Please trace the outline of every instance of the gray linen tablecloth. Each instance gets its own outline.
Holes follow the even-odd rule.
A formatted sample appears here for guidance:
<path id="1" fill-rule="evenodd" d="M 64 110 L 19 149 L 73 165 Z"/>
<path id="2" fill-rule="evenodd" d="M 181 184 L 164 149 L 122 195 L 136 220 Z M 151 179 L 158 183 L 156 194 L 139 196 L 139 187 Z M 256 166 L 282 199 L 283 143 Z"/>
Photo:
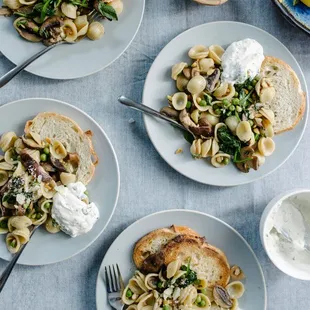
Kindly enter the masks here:
<path id="1" fill-rule="evenodd" d="M 119 159 L 121 178 L 121 188 L 118 206 L 109 226 L 98 240 L 84 252 L 69 260 L 49 266 L 35 267 L 16 266 L 0 297 L 0 308 L 8 310 L 23 309 L 39 310 L 44 309 L 71 310 L 85 309 L 95 309 L 95 290 L 97 273 L 102 259 L 113 240 L 129 225 L 141 217 L 160 210 L 175 208 L 197 210 L 209 213 L 227 222 L 242 234 L 254 250 L 263 268 L 268 288 L 268 309 L 273 310 L 310 309 L 310 284 L 288 277 L 275 268 L 264 252 L 259 237 L 259 221 L 264 207 L 278 193 L 295 187 L 310 187 L 310 161 L 308 155 L 310 151 L 309 126 L 298 149 L 285 165 L 267 178 L 248 185 L 230 188 L 219 188 L 202 185 L 183 177 L 167 165 L 161 158 L 152 145 L 146 133 L 141 115 L 130 109 L 121 107 L 116 100 L 118 95 L 124 94 L 140 102 L 146 74 L 159 51 L 173 38 L 181 32 L 189 28 L 203 23 L 221 20 L 231 20 L 244 22 L 260 27 L 275 36 L 287 46 L 297 59 L 304 71 L 307 80 L 310 80 L 309 36 L 287 23 L 270 0 L 232 0 L 220 7 L 204 7 L 187 0 L 147 0 L 144 19 L 137 37 L 122 57 L 108 68 L 97 74 L 81 79 L 69 81 L 58 81 L 45 79 L 26 73 L 22 73 L 0 91 L 0 105 L 15 100 L 30 97 L 49 97 L 69 102 L 84 110 L 100 124 L 111 139 Z M 0 55 L 0 76 L 6 72 L 14 65 Z M 0 261 L 0 271 L 7 265 L 4 261 Z M 135 123 L 129 123 L 130 118 L 135 119 Z"/>

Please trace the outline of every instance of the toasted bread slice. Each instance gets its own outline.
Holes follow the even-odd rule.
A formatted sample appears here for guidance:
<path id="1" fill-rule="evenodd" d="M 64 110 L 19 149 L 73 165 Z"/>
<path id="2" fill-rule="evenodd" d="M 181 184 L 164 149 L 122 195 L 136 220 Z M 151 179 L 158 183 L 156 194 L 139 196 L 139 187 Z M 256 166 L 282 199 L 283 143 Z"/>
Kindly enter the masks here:
<path id="1" fill-rule="evenodd" d="M 161 255 L 164 259 L 164 264 L 167 265 L 172 261 L 179 260 L 184 264 L 190 259 L 190 268 L 207 280 L 209 287 L 213 287 L 215 284 L 225 286 L 228 284 L 230 277 L 230 266 L 224 253 L 217 248 L 205 242 L 204 238 L 200 237 L 185 235 L 179 235 L 169 242 L 162 250 Z"/>
<path id="2" fill-rule="evenodd" d="M 67 117 L 59 114 L 48 112 L 40 113 L 33 119 L 27 122 L 24 130 L 26 135 L 37 134 L 39 135 L 42 141 L 48 137 L 51 141 L 56 140 L 62 142 L 68 153 L 77 153 L 79 157 L 79 164 L 76 173 L 77 181 L 81 181 L 85 185 L 89 183 L 93 176 L 95 169 L 95 165 L 97 162 L 97 157 L 92 145 L 91 138 L 92 134 L 90 131 L 84 132 L 74 121 Z"/>
<path id="3" fill-rule="evenodd" d="M 293 129 L 301 119 L 304 113 L 306 106 L 306 94 L 302 91 L 299 79 L 293 69 L 283 61 L 274 57 L 266 56 L 261 67 L 261 73 L 275 72 L 269 76 L 276 91 L 276 93 L 272 101 L 269 103 L 270 109 L 274 111 L 275 115 L 275 119 L 274 130 L 276 134 Z"/>
<path id="4" fill-rule="evenodd" d="M 158 253 L 162 248 L 166 244 L 171 240 L 180 234 L 185 234 L 194 235 L 198 236 L 198 234 L 190 228 L 186 226 L 176 226 L 174 225 L 169 228 L 164 228 L 155 230 L 149 233 L 143 237 L 136 243 L 133 254 L 133 259 L 135 264 L 138 269 L 146 269 L 147 267 L 143 267 L 144 262 L 148 257 Z"/>

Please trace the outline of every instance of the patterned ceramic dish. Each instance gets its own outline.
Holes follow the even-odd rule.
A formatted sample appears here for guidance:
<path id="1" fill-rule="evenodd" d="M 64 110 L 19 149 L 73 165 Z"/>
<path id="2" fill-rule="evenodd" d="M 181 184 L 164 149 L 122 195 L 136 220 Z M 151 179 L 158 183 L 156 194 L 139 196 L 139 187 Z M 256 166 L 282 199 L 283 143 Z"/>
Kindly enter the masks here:
<path id="1" fill-rule="evenodd" d="M 273 0 L 273 1 L 278 8 L 279 8 L 286 19 L 309 34 L 310 34 L 310 8 L 305 5 L 306 4 L 300 3 L 297 5 L 293 6 L 293 0 Z"/>

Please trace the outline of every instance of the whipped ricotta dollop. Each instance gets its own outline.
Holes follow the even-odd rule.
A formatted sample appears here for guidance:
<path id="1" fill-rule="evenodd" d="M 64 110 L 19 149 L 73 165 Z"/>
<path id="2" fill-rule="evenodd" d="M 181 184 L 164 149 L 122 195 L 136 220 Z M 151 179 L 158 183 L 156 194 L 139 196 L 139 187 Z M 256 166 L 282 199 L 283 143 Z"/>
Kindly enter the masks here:
<path id="1" fill-rule="evenodd" d="M 223 70 L 222 75 L 222 81 L 227 82 L 231 84 L 241 84 L 245 82 L 248 78 L 252 79 L 259 73 L 261 65 L 264 59 L 263 48 L 256 40 L 250 39 L 245 39 L 233 43 L 227 48 L 222 57 L 222 66 Z"/>
<path id="2" fill-rule="evenodd" d="M 70 184 L 66 187 L 62 185 L 55 188 L 57 192 L 54 196 L 53 199 L 52 218 L 61 226 L 61 230 L 73 237 L 86 233 L 91 230 L 93 226 L 99 218 L 99 211 L 97 207 L 94 203 L 88 204 L 81 200 L 87 198 L 86 194 L 85 196 L 86 187 L 80 182 Z"/>
<path id="3" fill-rule="evenodd" d="M 272 212 L 267 219 L 266 226 L 266 233 L 265 237 L 266 245 L 271 255 L 279 261 L 292 265 L 298 269 L 303 271 L 310 272 L 310 204 L 308 200 L 295 195 L 279 202 L 274 208 Z"/>

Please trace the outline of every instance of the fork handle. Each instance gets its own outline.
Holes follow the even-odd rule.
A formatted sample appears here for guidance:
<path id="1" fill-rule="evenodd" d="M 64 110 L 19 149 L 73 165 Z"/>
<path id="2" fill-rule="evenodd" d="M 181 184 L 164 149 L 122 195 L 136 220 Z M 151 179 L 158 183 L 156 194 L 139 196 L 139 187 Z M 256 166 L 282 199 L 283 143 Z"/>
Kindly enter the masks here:
<path id="1" fill-rule="evenodd" d="M 13 257 L 0 277 L 0 294 L 7 281 L 16 263 L 26 246 L 27 244 L 27 243 L 23 245 L 22 246 L 19 251 Z"/>
<path id="2" fill-rule="evenodd" d="M 4 86 L 19 73 L 30 64 L 44 54 L 55 47 L 58 44 L 53 44 L 55 45 L 48 46 L 32 56 L 28 59 L 8 72 L 0 78 L 0 88 L 2 88 Z"/>

